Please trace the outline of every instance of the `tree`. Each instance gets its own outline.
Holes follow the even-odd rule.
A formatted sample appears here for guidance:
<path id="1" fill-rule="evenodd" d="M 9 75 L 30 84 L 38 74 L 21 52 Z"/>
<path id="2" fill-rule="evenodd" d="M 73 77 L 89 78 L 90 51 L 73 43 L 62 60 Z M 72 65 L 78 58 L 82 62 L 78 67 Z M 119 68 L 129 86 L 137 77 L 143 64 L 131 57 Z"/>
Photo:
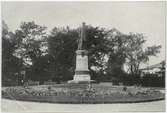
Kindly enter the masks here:
<path id="1" fill-rule="evenodd" d="M 86 35 L 88 39 L 87 40 L 86 44 L 88 45 L 86 46 L 88 51 L 89 51 L 89 68 L 91 75 L 92 79 L 97 80 L 99 78 L 104 78 L 101 76 L 105 76 L 106 60 L 106 58 L 105 58 L 108 52 L 106 36 L 106 33 L 104 28 L 96 27 L 94 27 L 90 25 L 87 28 L 87 35 Z"/>
<path id="2" fill-rule="evenodd" d="M 156 45 L 148 47 L 147 46 L 144 50 L 143 44 L 144 45 L 146 41 L 144 38 L 143 34 L 134 33 L 130 33 L 129 36 L 128 34 L 126 40 L 128 41 L 126 49 L 126 63 L 129 68 L 129 71 L 131 75 L 138 75 L 139 73 L 139 68 L 141 63 L 145 63 L 149 60 L 149 56 L 156 56 L 160 51 L 161 46 L 156 46 Z"/>
<path id="3" fill-rule="evenodd" d="M 107 66 L 106 70 L 107 74 L 108 75 L 107 80 L 112 80 L 121 81 L 123 78 L 125 74 L 124 69 L 123 71 L 123 66 L 125 62 L 126 54 L 125 56 L 126 50 L 125 52 L 127 43 L 126 36 L 127 38 L 126 34 L 121 33 L 121 32 L 114 28 L 112 29 L 107 31 L 107 45 L 108 51 L 107 58 L 108 58 L 107 62 Z"/>
<path id="4" fill-rule="evenodd" d="M 50 58 L 49 63 L 50 61 L 49 71 L 51 75 L 52 77 L 53 75 L 53 80 L 57 81 L 57 82 L 61 80 L 66 81 L 70 79 L 72 79 L 72 75 L 74 74 L 75 64 L 75 51 L 77 48 L 77 40 L 78 34 L 76 30 L 70 29 L 68 27 L 63 29 L 57 28 L 55 27 L 51 32 L 51 34 L 48 39 L 48 50 Z"/>
<path id="5" fill-rule="evenodd" d="M 29 66 L 31 69 L 31 74 L 29 74 L 29 78 L 36 78 L 32 76 L 36 76 L 37 78 L 35 79 L 40 79 L 40 77 L 37 77 L 38 73 L 40 73 L 45 69 L 41 69 L 42 65 L 46 65 L 45 64 L 37 65 L 40 60 L 39 59 L 47 54 L 47 45 L 46 41 L 47 37 L 46 31 L 46 27 L 38 25 L 33 22 L 22 22 L 20 26 L 15 32 L 15 37 L 17 44 L 17 48 L 14 55 L 19 58 L 23 60 L 25 66 Z M 40 68 L 41 70 L 38 69 Z"/>
<path id="6" fill-rule="evenodd" d="M 16 48 L 16 44 L 14 34 L 11 32 L 9 32 L 8 28 L 4 21 L 2 23 L 2 78 L 3 84 L 1 85 L 7 85 L 7 83 L 15 82 L 17 80 L 17 76 L 21 68 L 22 64 L 22 60 L 18 58 L 13 55 Z"/>
<path id="7" fill-rule="evenodd" d="M 149 56 L 156 56 L 160 51 L 161 46 L 152 46 L 144 48 L 144 45 L 146 41 L 144 36 L 142 34 L 136 33 L 124 34 L 118 31 L 118 30 L 114 28 L 105 32 L 107 32 L 106 38 L 107 36 L 107 41 L 106 46 L 107 44 L 108 53 L 107 58 L 108 58 L 106 71 L 108 76 L 107 75 L 107 80 L 116 79 L 119 81 L 123 81 L 129 77 L 128 79 L 133 79 L 133 81 L 138 80 L 136 81 L 140 80 L 139 76 L 136 75 L 139 75 L 139 68 L 141 64 L 146 62 L 149 60 Z M 128 66 L 128 70 L 131 76 L 127 76 L 123 68 L 124 63 L 125 64 Z"/>

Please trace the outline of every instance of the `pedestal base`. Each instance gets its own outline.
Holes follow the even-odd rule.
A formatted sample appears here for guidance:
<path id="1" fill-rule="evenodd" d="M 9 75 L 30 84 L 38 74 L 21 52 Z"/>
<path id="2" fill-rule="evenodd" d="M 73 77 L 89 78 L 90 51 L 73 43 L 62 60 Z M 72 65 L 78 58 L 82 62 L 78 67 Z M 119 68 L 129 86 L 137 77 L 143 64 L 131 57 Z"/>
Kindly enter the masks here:
<path id="1" fill-rule="evenodd" d="M 81 75 L 74 75 L 74 76 L 73 80 L 80 81 L 90 81 L 90 75 L 88 74 L 85 74 Z"/>
<path id="2" fill-rule="evenodd" d="M 88 64 L 88 51 L 84 50 L 77 50 L 76 53 L 76 67 L 75 74 L 73 78 L 74 79 L 67 82 L 69 83 L 90 83 L 92 81 L 89 73 Z"/>
<path id="3" fill-rule="evenodd" d="M 68 83 L 73 84 L 87 84 L 95 82 L 94 80 L 80 81 L 82 80 L 78 81 L 80 80 L 69 80 Z"/>

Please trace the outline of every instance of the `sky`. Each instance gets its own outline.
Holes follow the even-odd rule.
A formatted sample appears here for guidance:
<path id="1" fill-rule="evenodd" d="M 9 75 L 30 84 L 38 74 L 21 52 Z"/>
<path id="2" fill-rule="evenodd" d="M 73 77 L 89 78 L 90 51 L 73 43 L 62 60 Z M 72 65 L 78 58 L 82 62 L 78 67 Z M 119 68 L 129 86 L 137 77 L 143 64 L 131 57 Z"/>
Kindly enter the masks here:
<path id="1" fill-rule="evenodd" d="M 72 28 L 75 28 L 80 26 L 83 21 L 90 25 L 108 28 L 115 28 L 124 33 L 134 32 L 135 33 L 143 33 L 147 41 L 145 46 L 160 45 L 162 46 L 160 54 L 156 57 L 150 57 L 149 63 L 146 63 L 150 65 L 158 63 L 165 59 L 165 30 L 166 32 L 165 25 L 166 25 L 165 20 L 165 2 L 126 2 L 53 2 L 55 1 L 47 2 L 23 2 L 20 1 L 16 2 L 2 2 L 1 6 L 2 14 L 2 18 L 8 26 L 9 30 L 13 31 L 17 29 L 22 21 L 33 21 L 37 24 L 46 26 L 50 30 L 55 27 L 63 27 L 68 26 Z"/>

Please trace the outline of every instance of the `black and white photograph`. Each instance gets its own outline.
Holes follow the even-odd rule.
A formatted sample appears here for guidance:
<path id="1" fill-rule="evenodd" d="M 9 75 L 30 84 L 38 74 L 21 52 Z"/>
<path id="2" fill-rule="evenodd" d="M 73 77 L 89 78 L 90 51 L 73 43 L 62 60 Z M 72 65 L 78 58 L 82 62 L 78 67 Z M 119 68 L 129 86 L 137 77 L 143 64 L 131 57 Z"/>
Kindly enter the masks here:
<path id="1" fill-rule="evenodd" d="M 30 112 L 80 113 L 100 113 L 123 112 L 166 112 L 165 92 L 166 56 L 166 9 L 166 1 L 1 1 L 1 110 L 3 113 L 8 112 L 15 112 L 19 113 Z"/>

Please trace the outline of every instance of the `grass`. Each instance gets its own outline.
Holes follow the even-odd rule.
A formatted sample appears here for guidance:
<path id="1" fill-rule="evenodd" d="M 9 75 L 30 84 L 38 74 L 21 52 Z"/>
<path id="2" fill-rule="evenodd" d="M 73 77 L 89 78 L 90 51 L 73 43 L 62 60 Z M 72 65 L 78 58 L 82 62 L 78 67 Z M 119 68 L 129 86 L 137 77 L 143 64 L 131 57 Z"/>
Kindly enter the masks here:
<path id="1" fill-rule="evenodd" d="M 58 85 L 54 85 L 50 86 L 48 85 L 34 86 L 29 86 L 28 88 L 20 87 L 21 86 L 15 87 L 3 87 L 2 90 L 2 98 L 5 98 L 18 100 L 29 101 L 41 102 L 60 103 L 124 103 L 141 102 L 145 102 L 149 101 L 160 100 L 165 98 L 165 94 L 161 93 L 158 88 L 150 88 L 132 87 L 116 86 L 106 86 L 98 84 L 93 84 L 91 88 L 87 88 L 82 85 L 83 84 L 78 85 L 60 84 L 56 84 Z"/>

